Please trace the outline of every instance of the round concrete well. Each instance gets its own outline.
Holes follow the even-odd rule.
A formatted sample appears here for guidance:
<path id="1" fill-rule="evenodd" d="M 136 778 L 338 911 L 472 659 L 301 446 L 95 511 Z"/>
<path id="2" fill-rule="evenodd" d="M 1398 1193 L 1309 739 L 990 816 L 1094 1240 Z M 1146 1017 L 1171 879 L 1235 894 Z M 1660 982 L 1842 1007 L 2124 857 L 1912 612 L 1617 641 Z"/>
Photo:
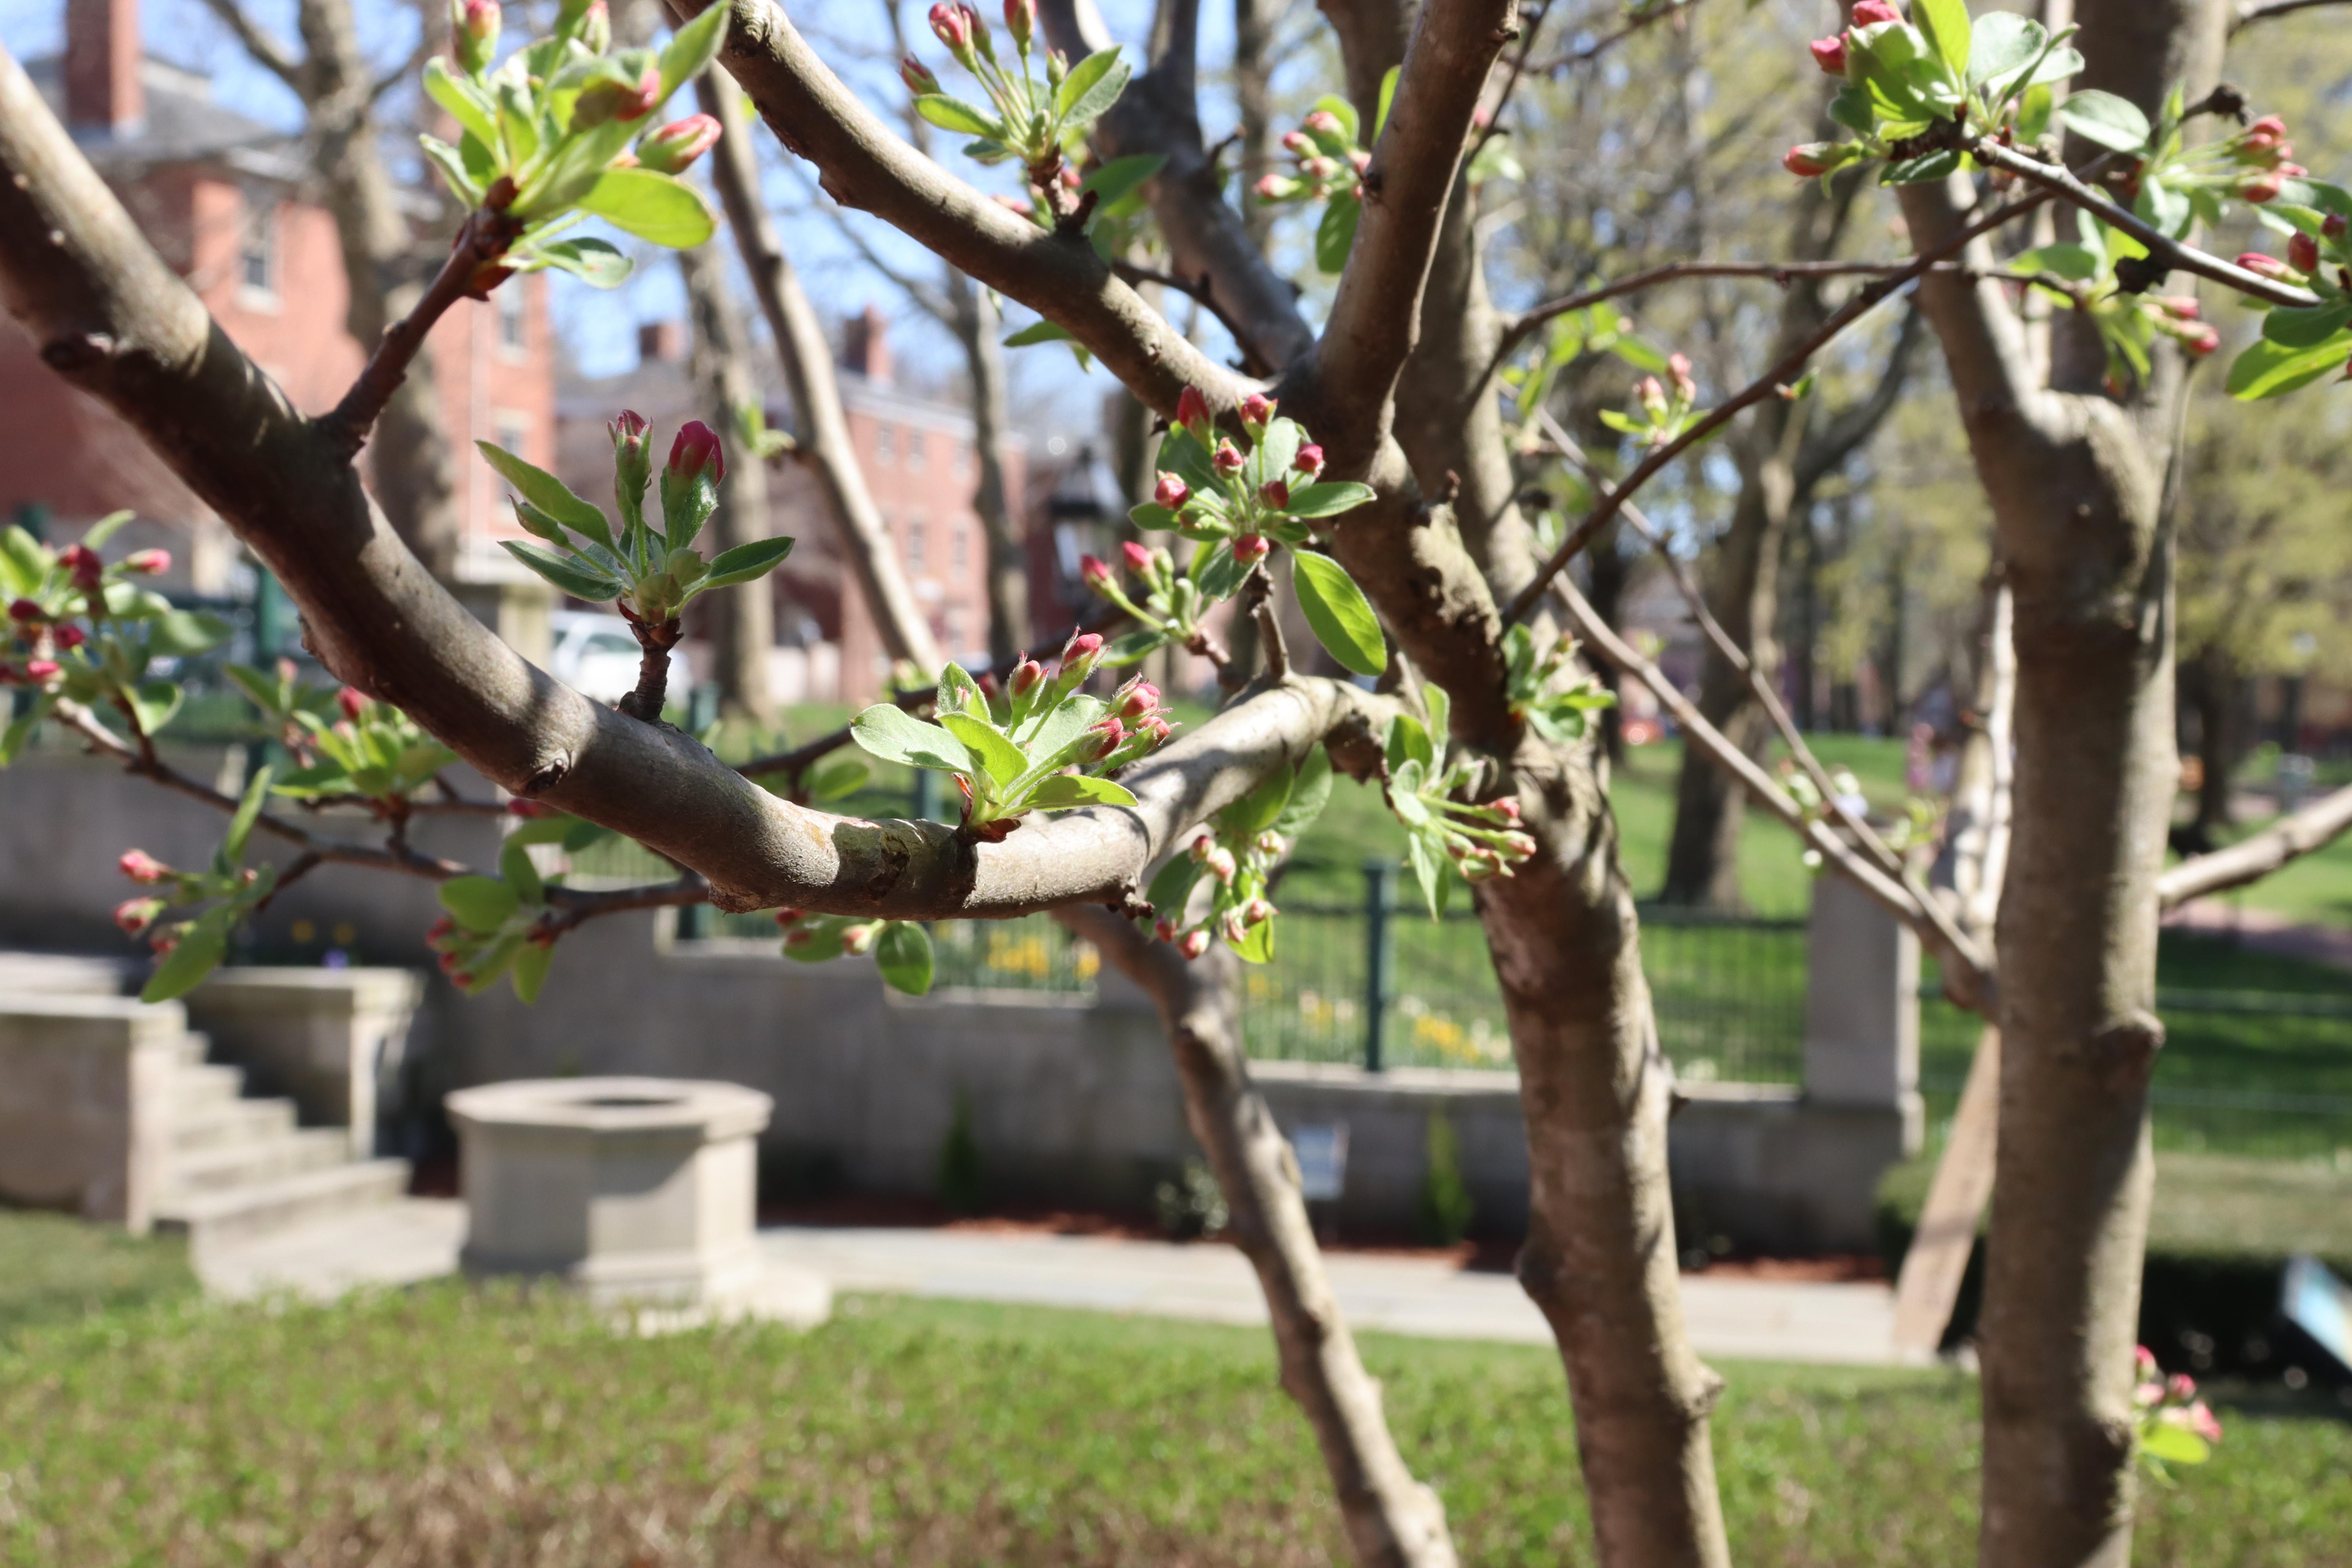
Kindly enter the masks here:
<path id="1" fill-rule="evenodd" d="M 613 1077 L 513 1081 L 452 1092 L 446 1102 L 459 1134 L 469 1234 L 460 1259 L 467 1274 L 553 1276 L 583 1290 L 593 1300 L 716 1312 L 809 1317 L 808 1278 L 784 1278 L 763 1262 L 755 1237 L 756 1137 L 768 1124 L 772 1103 L 767 1094 L 721 1082 Z"/>

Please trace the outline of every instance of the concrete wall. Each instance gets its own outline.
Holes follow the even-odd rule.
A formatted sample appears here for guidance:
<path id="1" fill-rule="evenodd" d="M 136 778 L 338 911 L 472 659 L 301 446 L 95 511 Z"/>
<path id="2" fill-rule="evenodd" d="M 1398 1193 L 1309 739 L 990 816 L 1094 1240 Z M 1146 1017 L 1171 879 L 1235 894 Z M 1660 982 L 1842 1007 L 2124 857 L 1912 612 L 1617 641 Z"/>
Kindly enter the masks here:
<path id="1" fill-rule="evenodd" d="M 145 1232 L 150 1226 L 169 1150 L 169 1082 L 173 1049 L 185 1030 L 185 1016 L 177 1005 L 145 1006 L 129 999 L 104 995 L 19 994 L 0 997 L 0 1203 L 58 1209 Z"/>
<path id="2" fill-rule="evenodd" d="M 213 1037 L 212 1059 L 246 1068 L 248 1092 L 291 1098 L 303 1125 L 348 1128 L 353 1158 L 373 1155 L 381 1111 L 396 1110 L 408 1029 L 424 989 L 421 976 L 405 970 L 376 967 L 328 969 L 256 965 L 223 968 L 184 999 L 191 1023 Z"/>

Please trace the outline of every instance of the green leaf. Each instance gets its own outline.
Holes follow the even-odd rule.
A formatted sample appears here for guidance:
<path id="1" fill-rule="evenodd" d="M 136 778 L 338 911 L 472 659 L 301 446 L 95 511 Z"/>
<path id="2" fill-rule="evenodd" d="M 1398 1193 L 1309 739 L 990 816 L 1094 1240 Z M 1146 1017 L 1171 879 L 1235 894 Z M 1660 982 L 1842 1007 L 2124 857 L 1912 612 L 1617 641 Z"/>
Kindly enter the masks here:
<path id="1" fill-rule="evenodd" d="M 1435 834 L 1414 832 L 1408 837 L 1408 860 L 1432 919 L 1442 916 L 1446 898 L 1447 858 L 1437 846 Z"/>
<path id="2" fill-rule="evenodd" d="M 90 551 L 98 551 L 134 517 L 135 513 L 129 510 L 119 510 L 101 518 L 86 530 L 79 542 Z"/>
<path id="3" fill-rule="evenodd" d="M 897 921 L 886 922 L 875 947 L 877 967 L 886 983 L 904 994 L 925 995 L 933 984 L 934 967 L 933 947 L 928 931 L 918 922 Z"/>
<path id="4" fill-rule="evenodd" d="M 715 219 L 697 189 L 674 176 L 640 166 L 605 169 L 575 205 L 619 228 L 656 245 L 677 249 L 689 248 L 708 241 L 715 231 Z"/>
<path id="5" fill-rule="evenodd" d="M 1093 53 L 1072 67 L 1057 92 L 1055 106 L 1055 118 L 1066 127 L 1082 128 L 1104 114 L 1117 100 L 1131 74 L 1117 46 Z"/>
<path id="6" fill-rule="evenodd" d="M 58 700 L 57 693 L 44 691 L 37 694 L 26 710 L 11 720 L 0 732 L 0 767 L 6 767 L 20 755 L 36 730 L 49 715 Z"/>
<path id="7" fill-rule="evenodd" d="M 2181 1426 L 2158 1421 L 2142 1429 L 2141 1447 L 2143 1454 L 2170 1463 L 2195 1465 L 2205 1463 L 2210 1458 L 2210 1448 L 2206 1440 L 2194 1432 Z"/>
<path id="8" fill-rule="evenodd" d="M 862 711 L 851 723 L 852 737 L 862 749 L 882 760 L 926 769 L 976 774 L 982 771 L 958 739 L 940 726 L 919 721 L 890 703 L 877 703 Z"/>
<path id="9" fill-rule="evenodd" d="M 1311 109 L 1330 113 L 1339 125 L 1336 145 L 1328 148 L 1336 154 L 1357 144 L 1360 140 L 1360 121 L 1355 107 L 1346 99 L 1335 94 L 1326 94 L 1317 100 Z M 1321 142 L 1329 142 L 1332 139 L 1321 132 L 1308 132 Z"/>
<path id="10" fill-rule="evenodd" d="M 512 541 L 499 541 L 501 546 L 535 573 L 570 595 L 593 603 L 615 599 L 625 585 L 593 570 L 575 558 L 559 555 L 541 547 Z"/>
<path id="11" fill-rule="evenodd" d="M 598 289 L 611 289 L 623 285 L 632 274 L 635 263 L 610 242 L 590 237 L 536 245 L 524 254 L 542 258 L 548 266 L 568 272 Z"/>
<path id="12" fill-rule="evenodd" d="M 251 835 L 273 783 L 274 767 L 265 764 L 257 773 L 240 799 L 220 848 L 221 855 L 227 869 L 233 870 L 241 864 Z"/>
<path id="13" fill-rule="evenodd" d="M 762 576 L 782 562 L 793 549 L 795 538 L 780 536 L 756 541 L 727 550 L 710 563 L 709 574 L 698 585 L 698 592 L 733 585 Z"/>
<path id="14" fill-rule="evenodd" d="M 1374 499 L 1375 492 L 1369 486 L 1350 481 L 1333 481 L 1310 484 L 1292 492 L 1285 510 L 1294 517 L 1314 519 L 1339 515 L 1368 503 Z"/>
<path id="15" fill-rule="evenodd" d="M 850 795 L 865 785 L 871 775 L 871 770 L 865 763 L 853 757 L 835 757 L 824 764 L 806 779 L 805 792 L 812 802 L 830 802 Z"/>
<path id="16" fill-rule="evenodd" d="M 1971 45 L 1971 26 L 1965 0 L 1913 0 L 1912 19 L 1918 26 L 1957 80 L 1966 80 Z"/>
<path id="17" fill-rule="evenodd" d="M 1246 963 L 1262 964 L 1274 961 L 1276 920 L 1268 919 L 1246 930 L 1241 942 L 1229 944 L 1235 956 Z"/>
<path id="18" fill-rule="evenodd" d="M 660 90 L 664 100 L 707 68 L 715 58 L 722 43 L 730 5 L 726 0 L 712 0 L 698 16 L 678 27 L 660 55 Z M 722 91 L 728 85 L 721 80 Z"/>
<path id="19" fill-rule="evenodd" d="M 2137 106 L 2116 95 L 2095 89 L 2084 89 L 2071 95 L 2057 110 L 2057 115 L 2075 134 L 2098 145 L 2120 152 L 2131 153 L 2144 150 L 2152 132 L 2147 116 Z"/>
<path id="20" fill-rule="evenodd" d="M 1389 660 L 1376 615 L 1356 583 L 1336 561 L 1314 552 L 1292 550 L 1292 584 L 1307 621 L 1322 644 L 1343 667 L 1360 675 L 1378 675 L 1385 670 Z"/>
<path id="21" fill-rule="evenodd" d="M 1881 166 L 1877 180 L 1883 187 L 1929 182 L 1944 179 L 1959 167 L 1960 154 L 1955 151 L 1942 150 L 1910 159 L 1891 162 Z"/>
<path id="22" fill-rule="evenodd" d="M 1373 140 L 1377 141 L 1382 132 L 1394 98 L 1401 72 L 1401 67 L 1391 66 L 1383 75 L 1377 101 L 1375 121 L 1373 130 Z"/>
<path id="23" fill-rule="evenodd" d="M 1233 597 L 1246 581 L 1255 564 L 1243 563 L 1233 552 L 1230 541 L 1220 540 L 1204 557 L 1195 579 L 1204 601 L 1222 601 Z"/>
<path id="24" fill-rule="evenodd" d="M 1121 668 L 1133 664 L 1172 640 L 1171 634 L 1163 628 L 1139 628 L 1120 635 L 1105 647 L 1103 662 L 1112 668 Z"/>
<path id="25" fill-rule="evenodd" d="M 478 875 L 465 875 L 441 882 L 436 893 L 441 906 L 459 925 L 477 935 L 486 935 L 499 930 L 520 909 L 520 900 L 514 889 L 499 879 Z"/>
<path id="26" fill-rule="evenodd" d="M 2080 244 L 2056 243 L 2025 252 L 2013 258 L 2010 264 L 2011 270 L 2020 273 L 2045 271 L 2071 280 L 2087 281 L 2098 276 L 2102 268 L 2103 256 L 2100 251 Z"/>
<path id="27" fill-rule="evenodd" d="M 489 442 L 478 440 L 476 444 L 485 461 L 523 498 L 557 521 L 611 549 L 613 542 L 608 523 L 599 509 L 570 490 L 557 477 Z"/>
<path id="28" fill-rule="evenodd" d="M 519 843 L 510 836 L 501 847 L 499 863 L 501 879 L 514 890 L 520 906 L 536 906 L 545 901 L 545 885 L 524 844 Z"/>
<path id="29" fill-rule="evenodd" d="M 826 921 L 794 929 L 807 931 L 809 939 L 796 945 L 788 940 L 782 950 L 783 956 L 793 961 L 811 963 L 829 961 L 843 955 L 845 926 L 840 922 Z"/>
<path id="30" fill-rule="evenodd" d="M 963 713 L 987 720 L 991 712 L 987 700 L 971 676 L 960 663 L 950 660 L 941 668 L 935 690 L 934 700 L 935 714 L 941 718 L 950 713 Z"/>
<path id="31" fill-rule="evenodd" d="M 1097 197 L 1097 213 L 1105 213 L 1138 191 L 1165 165 L 1168 157 L 1161 153 L 1136 153 L 1108 160 L 1088 174 L 1081 183 L 1081 193 L 1093 192 Z"/>
<path id="32" fill-rule="evenodd" d="M 427 60 L 423 70 L 423 85 L 427 97 L 450 114 L 463 129 L 475 134 L 486 146 L 499 145 L 496 103 L 488 89 L 451 69 L 446 58 L 436 55 Z"/>
<path id="33" fill-rule="evenodd" d="M 1003 347 L 1024 347 L 1045 342 L 1072 341 L 1072 334 L 1058 323 L 1045 320 L 1042 320 L 1011 334 L 1003 340 Z"/>
<path id="34" fill-rule="evenodd" d="M 1134 806 L 1137 798 L 1123 786 L 1107 779 L 1091 776 L 1055 773 L 1041 781 L 1024 805 L 1042 810 L 1056 810 L 1088 805 Z"/>
<path id="35" fill-rule="evenodd" d="M 419 134 L 418 139 L 421 149 L 440 173 L 455 196 L 468 208 L 480 205 L 484 193 L 482 187 L 473 177 L 457 150 L 428 134 Z"/>
<path id="36" fill-rule="evenodd" d="M 1041 760 L 1055 753 L 1102 716 L 1108 707 L 1100 700 L 1075 692 L 1049 713 L 1033 721 L 1037 726 L 1019 742 L 1029 754 Z"/>
<path id="37" fill-rule="evenodd" d="M 1022 752 L 984 720 L 961 712 L 940 712 L 940 723 L 958 740 L 984 770 L 989 780 L 1002 792 L 1029 770 L 1030 761 Z"/>
<path id="38" fill-rule="evenodd" d="M 2352 349 L 2352 332 L 2345 332 L 2306 348 L 2293 348 L 2264 338 L 2242 352 L 2231 367 L 2226 388 L 2235 398 L 2249 401 L 2269 398 L 2297 390 L 2341 368 Z"/>
<path id="39" fill-rule="evenodd" d="M 2048 37 L 2040 23 L 2011 12 L 1989 11 L 1973 21 L 1971 31 L 1971 47 L 1966 79 L 1971 88 L 1980 89 L 2028 66 L 2042 54 Z"/>
<path id="40" fill-rule="evenodd" d="M 2262 334 L 2263 339 L 2290 348 L 2308 348 L 2335 336 L 2352 321 L 2352 302 L 2342 302 L 2308 307 L 2280 307 L 2268 311 Z"/>
<path id="41" fill-rule="evenodd" d="M 220 616 L 206 613 L 173 609 L 153 621 L 150 635 L 150 654 L 159 657 L 178 657 L 207 651 L 228 639 L 234 629 L 230 622 Z"/>
<path id="42" fill-rule="evenodd" d="M 1425 772 L 1435 764 L 1435 748 L 1425 727 L 1411 714 L 1399 713 L 1392 716 L 1387 728 L 1384 748 L 1386 763 L 1392 773 L 1409 761 L 1417 762 Z"/>
<path id="43" fill-rule="evenodd" d="M 152 1004 L 176 999 L 197 986 L 226 956 L 227 937 L 236 913 L 231 906 L 220 906 L 201 915 L 184 932 L 142 988 L 141 1001 Z"/>
<path id="44" fill-rule="evenodd" d="M 1250 792 L 1216 814 L 1219 824 L 1238 836 L 1252 837 L 1273 827 L 1290 798 L 1295 780 L 1294 771 L 1287 764 L 1271 771 Z"/>
<path id="45" fill-rule="evenodd" d="M 150 737 L 157 735 L 177 711 L 184 694 L 178 683 L 156 679 L 141 682 L 130 691 L 129 698 L 142 731 Z"/>
<path id="46" fill-rule="evenodd" d="M 1004 129 L 994 117 L 974 105 L 946 94 L 921 94 L 914 100 L 916 110 L 927 122 L 951 132 L 997 139 Z"/>
<path id="47" fill-rule="evenodd" d="M 1312 748 L 1297 768 L 1287 800 L 1271 828 L 1286 838 L 1296 840 L 1319 817 L 1332 792 L 1335 775 L 1327 751 L 1320 744 Z"/>
<path id="48" fill-rule="evenodd" d="M 1172 921 L 1181 921 L 1185 903 L 1195 882 L 1205 868 L 1192 858 L 1188 848 L 1180 848 L 1160 868 L 1149 886 L 1145 897 L 1159 915 Z"/>
<path id="49" fill-rule="evenodd" d="M 1336 276 L 1344 270 L 1360 219 L 1362 204 L 1351 194 L 1340 193 L 1332 195 L 1319 222 L 1315 241 L 1317 265 L 1323 273 Z"/>
<path id="50" fill-rule="evenodd" d="M 542 991 L 554 954 L 553 943 L 526 942 L 515 954 L 510 973 L 510 981 L 517 998 L 527 1005 L 534 1004 Z M 714 5 L 713 10 L 724 12 L 725 6 Z"/>

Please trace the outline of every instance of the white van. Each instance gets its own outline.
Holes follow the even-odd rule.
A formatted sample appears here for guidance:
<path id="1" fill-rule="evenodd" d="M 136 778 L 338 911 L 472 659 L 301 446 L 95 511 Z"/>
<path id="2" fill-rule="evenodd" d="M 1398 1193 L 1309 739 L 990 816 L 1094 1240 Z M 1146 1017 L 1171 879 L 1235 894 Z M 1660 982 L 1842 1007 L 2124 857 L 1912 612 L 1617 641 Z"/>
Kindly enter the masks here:
<path id="1" fill-rule="evenodd" d="M 628 624 L 620 616 L 591 612 L 559 612 L 551 616 L 553 644 L 549 673 L 590 698 L 611 705 L 635 689 L 642 654 Z M 669 703 L 687 703 L 693 682 L 688 662 L 681 647 L 670 650 L 667 696 Z"/>

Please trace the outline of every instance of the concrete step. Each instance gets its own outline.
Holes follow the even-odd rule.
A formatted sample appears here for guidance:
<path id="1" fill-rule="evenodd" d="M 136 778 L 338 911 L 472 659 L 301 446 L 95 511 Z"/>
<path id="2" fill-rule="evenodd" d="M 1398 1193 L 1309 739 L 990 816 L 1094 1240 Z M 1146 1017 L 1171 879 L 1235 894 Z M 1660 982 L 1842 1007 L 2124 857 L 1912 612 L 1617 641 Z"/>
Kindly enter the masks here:
<path id="1" fill-rule="evenodd" d="M 217 1192 L 182 1194 L 159 1206 L 157 1228 L 186 1236 L 192 1253 L 202 1254 L 256 1240 L 320 1220 L 394 1203 L 404 1194 L 411 1171 L 406 1160 L 382 1159 L 332 1166 Z"/>
<path id="2" fill-rule="evenodd" d="M 211 1047 L 210 1035 L 196 1031 L 190 1031 L 180 1037 L 174 1047 L 174 1059 L 178 1065 L 185 1067 L 200 1067 L 206 1064 Z"/>
<path id="3" fill-rule="evenodd" d="M 173 1116 L 171 1138 L 175 1153 L 276 1139 L 294 1131 L 297 1121 L 294 1102 L 284 1099 L 232 1100 Z"/>
<path id="4" fill-rule="evenodd" d="M 226 1066 L 205 1064 L 192 1066 L 183 1063 L 175 1066 L 170 1079 L 171 1101 L 175 1116 L 199 1112 L 241 1099 L 246 1077 L 241 1068 Z"/>
<path id="5" fill-rule="evenodd" d="M 167 1176 L 167 1191 L 190 1195 L 249 1186 L 345 1163 L 350 1157 L 349 1139 L 343 1129 L 306 1129 L 274 1137 L 181 1152 L 172 1159 Z"/>
<path id="6" fill-rule="evenodd" d="M 124 994 L 145 966 L 141 961 L 124 958 L 92 957 L 15 951 L 0 952 L 0 997 L 32 994 L 76 994 L 114 996 Z"/>

